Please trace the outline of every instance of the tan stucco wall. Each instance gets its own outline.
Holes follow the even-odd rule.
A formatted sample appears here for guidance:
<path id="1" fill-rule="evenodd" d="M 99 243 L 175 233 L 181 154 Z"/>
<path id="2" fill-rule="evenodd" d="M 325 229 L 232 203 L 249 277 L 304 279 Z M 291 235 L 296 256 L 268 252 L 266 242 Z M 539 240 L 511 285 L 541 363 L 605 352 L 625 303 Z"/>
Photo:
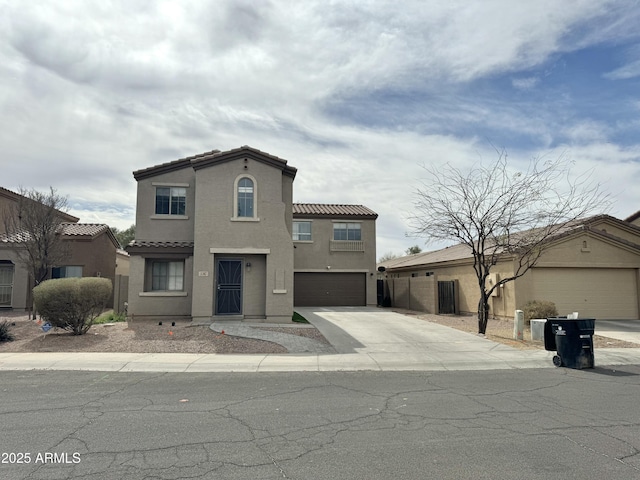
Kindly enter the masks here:
<path id="1" fill-rule="evenodd" d="M 130 258 L 128 254 L 124 254 L 122 253 L 116 252 L 116 275 L 120 275 L 127 276 L 129 275 L 130 267 Z"/>
<path id="2" fill-rule="evenodd" d="M 588 231 L 576 237 L 568 239 L 556 245 L 544 254 L 535 268 L 517 281 L 516 288 L 519 309 L 527 302 L 534 300 L 545 300 L 554 301 L 560 310 L 559 314 L 566 314 L 568 309 L 581 310 L 577 305 L 564 302 L 562 296 L 551 298 L 537 298 L 537 291 L 541 289 L 534 284 L 536 270 L 545 270 L 545 281 L 554 282 L 562 280 L 563 284 L 580 284 L 585 298 L 589 298 L 589 292 L 582 289 L 592 288 L 595 295 L 599 293 L 598 279 L 591 285 L 587 286 L 581 281 L 588 271 L 589 275 L 597 279 L 611 278 L 610 269 L 618 269 L 622 270 L 633 269 L 640 272 L 640 256 L 635 250 L 592 235 Z M 562 268 L 564 273 L 558 273 L 558 279 L 547 276 L 555 271 Z M 636 297 L 640 299 L 640 293 L 637 286 L 638 282 L 636 277 Z M 597 275 L 597 269 L 603 270 L 602 278 Z M 611 316 L 615 317 L 615 306 L 613 306 Z M 565 275 L 568 270 L 574 277 Z"/>
<path id="3" fill-rule="evenodd" d="M 232 256 L 236 258 L 248 255 L 265 255 L 264 268 L 265 296 L 263 300 L 265 320 L 272 322 L 291 321 L 293 310 L 293 247 L 290 224 L 285 213 L 292 208 L 282 200 L 292 198 L 292 193 L 284 190 L 292 188 L 292 182 L 283 180 L 282 171 L 264 163 L 250 159 L 246 163 L 239 159 L 198 169 L 196 177 L 196 208 L 195 215 L 198 220 L 195 229 L 194 263 L 197 267 L 193 279 L 193 291 L 192 314 L 194 318 L 210 318 L 214 313 L 211 297 L 215 282 L 215 268 L 214 257 L 216 253 Z M 254 190 L 257 200 L 254 214 L 258 221 L 234 220 L 234 187 L 236 179 L 243 175 L 250 175 L 255 181 Z M 249 277 L 245 276 L 245 280 L 252 282 L 258 273 L 252 271 Z M 206 276 L 199 272 L 209 272 Z"/>
<path id="4" fill-rule="evenodd" d="M 294 266 L 296 272 L 325 272 L 329 270 L 333 272 L 361 272 L 366 273 L 366 304 L 374 307 L 377 303 L 376 268 L 376 225 L 375 220 L 366 219 L 362 220 L 354 219 L 308 218 L 297 216 L 293 221 L 310 221 L 312 225 L 312 241 L 294 241 Z M 364 244 L 364 252 L 343 252 L 330 250 L 330 243 L 333 238 L 333 225 L 336 222 L 361 223 L 361 237 Z"/>
<path id="5" fill-rule="evenodd" d="M 184 292 L 145 292 L 145 257 L 141 255 L 131 255 L 130 260 L 129 292 L 128 297 L 129 306 L 128 311 L 132 318 L 142 314 L 149 317 L 191 317 L 191 287 L 193 272 L 192 256 L 185 259 L 184 276 L 185 285 Z M 149 258 L 160 258 L 168 260 L 184 258 L 169 255 L 160 257 L 155 255 Z"/>
<path id="6" fill-rule="evenodd" d="M 169 241 L 180 242 L 193 241 L 195 202 L 195 175 L 193 169 L 189 167 L 143 179 L 138 181 L 136 215 L 136 240 L 143 241 Z M 155 215 L 156 186 L 176 186 L 186 188 L 186 216 L 166 215 Z"/>
<path id="7" fill-rule="evenodd" d="M 27 270 L 20 261 L 16 253 L 11 249 L 0 247 L 0 260 L 6 260 L 11 261 L 14 265 L 14 273 L 12 295 L 12 308 L 15 310 L 24 310 L 28 307 L 29 279 L 29 274 Z"/>
<path id="8" fill-rule="evenodd" d="M 70 256 L 61 266 L 66 265 L 79 266 L 83 266 L 83 277 L 92 277 L 99 276 L 109 279 L 113 281 L 115 277 L 116 259 L 116 247 L 109 239 L 107 234 L 103 234 L 92 240 L 65 240 L 65 243 L 69 246 Z"/>
<path id="9" fill-rule="evenodd" d="M 422 311 L 428 313 L 437 313 L 437 288 L 435 276 L 425 276 L 409 277 L 406 276 L 398 278 L 391 278 L 387 279 L 387 288 L 394 307 L 405 308 L 411 310 Z"/>

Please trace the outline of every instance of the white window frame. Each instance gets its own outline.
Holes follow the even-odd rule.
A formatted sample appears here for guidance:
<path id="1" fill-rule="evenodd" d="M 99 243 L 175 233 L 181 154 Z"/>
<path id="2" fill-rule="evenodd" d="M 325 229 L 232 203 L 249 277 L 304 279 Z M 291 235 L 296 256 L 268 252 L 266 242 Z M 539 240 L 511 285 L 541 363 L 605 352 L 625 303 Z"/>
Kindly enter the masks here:
<path id="1" fill-rule="evenodd" d="M 169 260 L 149 259 L 150 265 L 150 282 L 147 291 L 152 292 L 183 292 L 185 284 L 185 264 L 184 260 Z M 161 275 L 154 275 L 155 265 L 166 264 L 167 266 L 167 271 Z M 165 288 L 157 288 L 155 284 L 155 278 L 163 278 Z"/>
<path id="2" fill-rule="evenodd" d="M 310 220 L 294 220 L 292 228 L 292 235 L 293 241 L 302 243 L 305 242 L 309 243 L 313 242 L 313 222 Z M 309 224 L 309 232 L 304 232 L 302 233 L 296 230 L 297 225 L 302 224 L 302 223 Z M 300 238 L 300 235 L 308 235 L 308 238 Z"/>
<path id="3" fill-rule="evenodd" d="M 155 187 L 154 196 L 154 202 L 152 219 L 188 219 L 187 213 L 188 205 L 188 200 L 187 202 L 189 183 L 178 183 L 156 182 L 151 183 Z M 157 213 L 157 207 L 158 189 L 161 188 L 169 189 L 169 209 L 168 213 Z M 172 199 L 174 198 L 184 197 L 184 213 L 171 213 Z M 184 195 L 179 195 L 178 193 L 179 189 L 184 191 Z"/>
<path id="4" fill-rule="evenodd" d="M 252 175 L 244 173 L 235 178 L 233 192 L 233 215 L 231 219 L 232 221 L 245 222 L 255 222 L 260 221 L 258 214 L 258 204 L 257 200 L 258 196 L 258 183 Z M 238 214 L 238 204 L 239 182 L 245 178 L 253 182 L 253 216 L 249 217 L 240 217 Z"/>
<path id="5" fill-rule="evenodd" d="M 333 241 L 362 241 L 362 227 L 360 222 L 339 222 L 333 222 Z M 342 239 L 341 237 L 340 239 L 336 238 L 336 231 L 342 230 L 346 231 L 346 238 Z M 349 238 L 349 231 L 359 231 L 359 238 Z M 345 225 L 345 227 L 336 229 L 337 225 Z"/>

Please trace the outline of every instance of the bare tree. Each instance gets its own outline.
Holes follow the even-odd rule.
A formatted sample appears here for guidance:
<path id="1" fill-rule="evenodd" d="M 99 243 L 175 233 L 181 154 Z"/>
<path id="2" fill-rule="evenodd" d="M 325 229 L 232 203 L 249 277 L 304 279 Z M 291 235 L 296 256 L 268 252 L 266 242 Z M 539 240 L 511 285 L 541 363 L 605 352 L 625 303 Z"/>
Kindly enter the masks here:
<path id="1" fill-rule="evenodd" d="M 587 216 L 594 213 L 604 213 L 610 203 L 610 197 L 602 192 L 601 185 L 592 181 L 590 172 L 572 178 L 571 163 L 563 156 L 553 160 L 533 159 L 524 172 L 510 168 L 505 150 L 497 150 L 498 159 L 490 165 L 478 164 L 466 172 L 450 165 L 425 167 L 430 179 L 417 191 L 416 212 L 411 219 L 414 233 L 433 241 L 453 241 L 467 246 L 473 258 L 473 268 L 477 278 L 479 291 L 478 312 L 478 332 L 485 334 L 489 317 L 489 298 L 495 289 L 522 276 L 537 263 L 551 238 L 576 225 Z M 501 259 L 510 258 L 514 264 L 513 274 L 488 287 L 487 280 L 494 265 Z"/>
<path id="2" fill-rule="evenodd" d="M 67 206 L 66 198 L 56 193 L 55 189 L 51 188 L 49 192 L 43 193 L 33 189 L 29 190 L 21 188 L 17 199 L 3 212 L 6 240 L 16 246 L 16 253 L 20 261 L 30 272 L 34 285 L 38 285 L 48 277 L 51 268 L 64 262 L 69 256 L 68 246 L 62 240 L 62 223 L 66 220 L 62 215 Z"/>

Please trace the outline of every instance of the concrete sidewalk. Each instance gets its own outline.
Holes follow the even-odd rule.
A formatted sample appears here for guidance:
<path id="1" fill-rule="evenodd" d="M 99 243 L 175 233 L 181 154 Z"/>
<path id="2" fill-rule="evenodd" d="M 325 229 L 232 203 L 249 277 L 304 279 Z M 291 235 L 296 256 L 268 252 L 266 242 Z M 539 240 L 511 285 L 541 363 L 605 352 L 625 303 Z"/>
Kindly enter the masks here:
<path id="1" fill-rule="evenodd" d="M 234 355 L 224 354 L 146 354 L 124 353 L 0 353 L 0 370 L 84 370 L 130 372 L 265 372 L 292 371 L 436 371 L 547 368 L 554 368 L 551 360 L 554 353 L 541 350 L 522 350 L 509 347 L 478 336 L 380 309 L 345 309 L 298 309 L 330 342 L 337 353 L 330 354 L 331 349 L 312 351 L 313 345 L 293 339 L 302 348 L 314 353 L 277 355 L 273 354 Z M 640 348 L 620 348 L 616 349 L 595 349 L 595 366 L 640 364 Z M 250 325 L 236 325 L 244 336 L 253 335 Z M 271 341 L 278 340 L 274 337 L 262 337 Z M 223 326 L 229 333 L 230 323 Z"/>
<path id="2" fill-rule="evenodd" d="M 533 368 L 554 368 L 551 361 L 552 353 L 540 350 L 504 350 L 491 348 L 491 342 L 487 341 L 487 348 L 463 353 L 431 352 L 399 354 L 395 353 L 381 353 L 273 355 L 169 354 L 103 353 L 0 353 L 0 371 L 13 370 L 79 370 L 123 372 L 216 372 L 347 371 L 441 371 L 526 369 Z M 595 353 L 595 366 L 640 364 L 640 349 L 598 349 Z"/>

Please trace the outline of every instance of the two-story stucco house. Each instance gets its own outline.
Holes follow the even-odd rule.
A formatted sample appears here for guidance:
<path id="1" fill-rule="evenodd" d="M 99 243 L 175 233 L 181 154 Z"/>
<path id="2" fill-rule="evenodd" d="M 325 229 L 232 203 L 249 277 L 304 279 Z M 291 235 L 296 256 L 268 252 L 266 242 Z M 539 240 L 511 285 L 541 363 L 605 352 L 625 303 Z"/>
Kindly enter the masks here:
<path id="1" fill-rule="evenodd" d="M 217 150 L 136 171 L 134 177 L 138 183 L 136 218 L 136 238 L 127 248 L 130 255 L 129 314 L 134 317 L 189 317 L 197 321 L 226 318 L 238 318 L 272 322 L 290 322 L 294 304 L 294 271 L 299 271 L 294 262 L 294 253 L 299 249 L 302 255 L 295 254 L 295 261 L 300 263 L 300 274 L 332 270 L 339 274 L 351 273 L 365 278 L 364 292 L 358 304 L 375 304 L 375 213 L 363 207 L 337 215 L 333 223 L 327 211 L 312 213 L 294 224 L 293 183 L 297 170 L 278 157 L 245 146 L 240 148 L 223 152 Z M 325 220 L 338 237 L 319 241 L 326 236 L 321 225 Z M 311 261 L 306 257 L 321 249 L 321 243 L 328 250 Z M 343 243 L 343 252 L 334 241 Z M 341 259 L 331 254 L 342 253 Z"/>

